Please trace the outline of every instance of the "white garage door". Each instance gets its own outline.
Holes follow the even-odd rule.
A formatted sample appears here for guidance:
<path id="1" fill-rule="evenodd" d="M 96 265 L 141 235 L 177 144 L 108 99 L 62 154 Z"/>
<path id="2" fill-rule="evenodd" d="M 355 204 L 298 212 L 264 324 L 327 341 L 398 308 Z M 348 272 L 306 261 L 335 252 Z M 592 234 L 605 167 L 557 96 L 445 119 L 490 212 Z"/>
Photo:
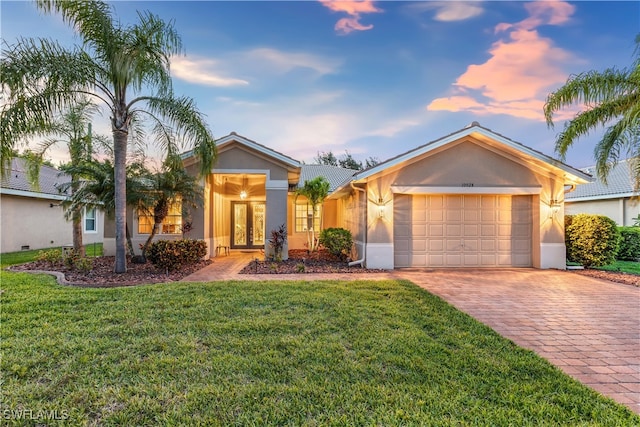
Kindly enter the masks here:
<path id="1" fill-rule="evenodd" d="M 531 196 L 489 195 L 408 195 L 396 194 L 394 198 L 394 261 L 396 267 L 527 267 L 532 265 L 531 257 L 532 203 Z"/>

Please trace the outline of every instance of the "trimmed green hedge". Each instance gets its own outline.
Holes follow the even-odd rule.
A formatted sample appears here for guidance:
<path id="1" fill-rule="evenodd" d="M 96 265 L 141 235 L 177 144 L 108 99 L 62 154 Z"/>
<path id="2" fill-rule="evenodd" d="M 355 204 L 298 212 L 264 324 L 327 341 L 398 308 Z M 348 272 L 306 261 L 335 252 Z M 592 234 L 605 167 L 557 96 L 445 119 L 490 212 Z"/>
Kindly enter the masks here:
<path id="1" fill-rule="evenodd" d="M 620 238 L 619 247 L 617 255 L 617 260 L 634 261 L 640 260 L 640 227 L 632 226 L 626 227 L 618 227 L 620 234 Z"/>
<path id="2" fill-rule="evenodd" d="M 618 244 L 620 236 L 616 223 L 608 217 L 600 215 L 578 214 L 579 215 L 565 217 L 565 224 L 567 224 L 565 231 L 565 240 L 567 252 L 567 260 L 579 263 L 587 267 L 595 267 L 609 264 L 615 261 L 618 250 Z"/>
<path id="3" fill-rule="evenodd" d="M 350 253 L 353 244 L 352 235 L 350 231 L 343 228 L 328 228 L 321 231 L 319 238 L 319 243 L 327 249 L 332 254 L 342 260 L 346 260 Z"/>
<path id="4" fill-rule="evenodd" d="M 171 271 L 179 270 L 186 266 L 198 263 L 207 253 L 207 246 L 205 242 L 201 240 L 187 239 L 179 240 L 160 240 L 151 244 L 148 250 L 147 255 L 148 260 L 157 267 Z"/>

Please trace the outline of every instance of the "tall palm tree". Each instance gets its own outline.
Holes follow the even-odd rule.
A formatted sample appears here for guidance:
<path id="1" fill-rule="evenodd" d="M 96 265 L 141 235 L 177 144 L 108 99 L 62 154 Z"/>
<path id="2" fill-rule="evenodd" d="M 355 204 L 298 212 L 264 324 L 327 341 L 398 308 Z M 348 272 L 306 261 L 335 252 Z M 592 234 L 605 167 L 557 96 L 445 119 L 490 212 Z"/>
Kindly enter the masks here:
<path id="1" fill-rule="evenodd" d="M 578 113 L 566 124 L 564 129 L 557 137 L 555 150 L 564 158 L 568 150 L 576 140 L 601 126 L 607 127 L 602 139 L 597 143 L 594 152 L 598 174 L 605 183 L 610 168 L 623 156 L 640 157 L 640 33 L 636 37 L 635 56 L 630 67 L 621 69 L 609 68 L 601 72 L 591 71 L 572 76 L 568 80 L 565 85 L 548 95 L 544 109 L 544 113 L 548 126 L 553 128 L 553 115 L 563 108 L 581 104 L 585 106 L 584 110 Z M 640 166 L 636 166 L 634 173 L 637 189 L 640 182 Z"/>
<path id="2" fill-rule="evenodd" d="M 43 141 L 34 156 L 30 156 L 30 181 L 37 184 L 40 165 L 45 154 L 52 147 L 61 143 L 66 143 L 70 158 L 70 165 L 78 165 L 91 159 L 93 154 L 93 137 L 90 130 L 92 116 L 99 110 L 87 98 L 71 106 L 52 122 L 49 132 L 62 138 L 50 137 Z M 84 256 L 84 249 L 82 235 L 82 207 L 77 207 L 71 211 L 73 244 L 74 249 L 80 256 Z M 81 176 L 77 174 L 71 174 L 71 182 L 69 186 L 71 196 L 77 191 L 80 183 Z"/>
<path id="3" fill-rule="evenodd" d="M 210 171 L 216 157 L 215 141 L 203 117 L 191 98 L 174 96 L 169 68 L 171 55 L 182 53 L 182 42 L 173 25 L 148 12 L 139 12 L 137 23 L 125 26 L 113 15 L 111 6 L 103 1 L 79 0 L 36 0 L 37 7 L 47 13 L 59 13 L 64 21 L 74 29 L 82 41 L 82 45 L 67 49 L 54 40 L 23 38 L 5 48 L 0 63 L 0 87 L 7 95 L 7 102 L 2 108 L 0 119 L 2 166 L 6 165 L 17 138 L 23 136 L 26 129 L 48 129 L 54 114 L 76 103 L 83 97 L 88 96 L 105 106 L 110 114 L 114 153 L 116 249 L 115 273 L 126 272 L 126 166 L 128 138 L 132 122 L 147 117 L 153 124 L 152 133 L 165 152 L 172 154 L 179 152 L 178 140 L 191 147 L 199 158 L 202 174 Z"/>

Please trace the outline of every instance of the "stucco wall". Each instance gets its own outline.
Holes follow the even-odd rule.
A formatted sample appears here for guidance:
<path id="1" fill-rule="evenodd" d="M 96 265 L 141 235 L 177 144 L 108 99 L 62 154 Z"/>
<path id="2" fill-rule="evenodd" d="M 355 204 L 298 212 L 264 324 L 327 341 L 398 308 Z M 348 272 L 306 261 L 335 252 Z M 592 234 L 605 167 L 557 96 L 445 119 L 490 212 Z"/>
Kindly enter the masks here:
<path id="1" fill-rule="evenodd" d="M 535 267 L 548 268 L 564 268 L 564 226 L 562 212 L 551 215 L 549 204 L 551 199 L 564 200 L 564 186 L 561 178 L 507 155 L 502 155 L 481 146 L 470 139 L 429 153 L 421 158 L 412 159 L 410 163 L 380 173 L 369 178 L 367 182 L 367 245 L 379 260 L 384 263 L 384 268 L 390 268 L 384 261 L 393 256 L 393 214 L 394 192 L 400 191 L 409 194 L 490 194 L 531 194 L 533 203 L 532 260 Z M 367 266 L 378 268 L 371 256 L 367 255 Z M 380 206 L 383 206 L 384 216 L 380 217 Z"/>
<path id="2" fill-rule="evenodd" d="M 287 170 L 274 162 L 262 157 L 257 153 L 236 145 L 219 153 L 217 162 L 214 169 L 219 170 L 227 169 L 238 170 L 270 170 L 270 180 L 287 180 L 288 174 Z"/>
<path id="3" fill-rule="evenodd" d="M 634 220 L 640 213 L 640 203 L 636 200 L 629 198 L 618 198 L 614 199 L 585 201 L 575 201 L 568 200 L 565 204 L 565 213 L 572 215 L 583 213 L 588 214 L 603 215 L 608 217 L 615 221 L 618 225 L 630 226 L 634 225 Z"/>
<path id="4" fill-rule="evenodd" d="M 70 221 L 65 220 L 63 210 L 58 201 L 6 195 L 0 195 L 1 253 L 21 251 L 23 246 L 27 246 L 31 249 L 43 249 L 72 244 L 72 225 Z M 97 215 L 97 232 L 83 233 L 83 245 L 103 242 L 104 215 L 98 210 Z M 55 207 L 49 207 L 53 203 Z"/>

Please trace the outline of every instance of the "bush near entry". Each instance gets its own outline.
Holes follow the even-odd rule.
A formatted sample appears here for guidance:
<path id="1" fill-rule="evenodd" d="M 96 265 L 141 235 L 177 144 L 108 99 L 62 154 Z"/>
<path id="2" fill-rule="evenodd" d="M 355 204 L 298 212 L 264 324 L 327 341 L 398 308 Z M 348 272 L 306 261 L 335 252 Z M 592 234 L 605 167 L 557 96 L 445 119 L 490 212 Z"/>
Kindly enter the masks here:
<path id="1" fill-rule="evenodd" d="M 566 216 L 565 221 L 566 226 L 565 233 L 565 239 L 568 261 L 580 263 L 586 267 L 596 267 L 606 265 L 615 261 L 618 248 L 618 244 L 620 236 L 616 223 L 608 217 L 600 215 L 579 214 L 572 216 Z"/>
<path id="2" fill-rule="evenodd" d="M 617 260 L 634 261 L 638 261 L 640 258 L 640 227 L 632 226 L 627 226 L 625 227 L 619 227 L 620 237 L 619 247 L 617 255 Z"/>
<path id="3" fill-rule="evenodd" d="M 207 247 L 205 242 L 201 240 L 187 239 L 179 240 L 160 240 L 151 244 L 149 248 L 147 257 L 151 263 L 157 267 L 170 271 L 178 270 L 186 266 L 198 263 L 207 253 Z"/>
<path id="4" fill-rule="evenodd" d="M 327 249 L 332 254 L 342 260 L 346 260 L 350 253 L 353 242 L 352 236 L 350 231 L 343 228 L 328 228 L 321 231 L 319 239 L 319 243 Z"/>

